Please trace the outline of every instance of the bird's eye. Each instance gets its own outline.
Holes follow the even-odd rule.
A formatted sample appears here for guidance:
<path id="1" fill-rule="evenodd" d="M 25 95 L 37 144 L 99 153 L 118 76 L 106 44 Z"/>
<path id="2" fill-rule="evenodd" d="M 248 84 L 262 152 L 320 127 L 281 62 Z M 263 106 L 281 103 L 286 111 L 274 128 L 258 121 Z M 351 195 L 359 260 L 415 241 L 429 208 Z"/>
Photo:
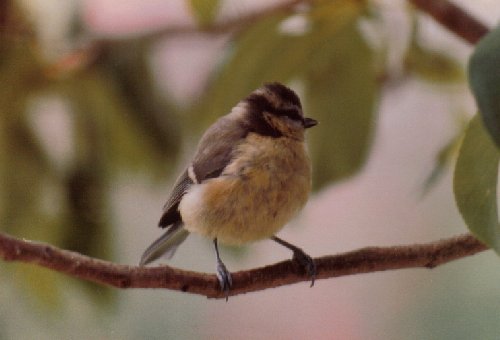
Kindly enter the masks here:
<path id="1" fill-rule="evenodd" d="M 293 120 L 302 122 L 303 118 L 298 109 L 294 108 L 290 109 L 281 109 L 276 113 L 280 116 L 285 116 Z"/>

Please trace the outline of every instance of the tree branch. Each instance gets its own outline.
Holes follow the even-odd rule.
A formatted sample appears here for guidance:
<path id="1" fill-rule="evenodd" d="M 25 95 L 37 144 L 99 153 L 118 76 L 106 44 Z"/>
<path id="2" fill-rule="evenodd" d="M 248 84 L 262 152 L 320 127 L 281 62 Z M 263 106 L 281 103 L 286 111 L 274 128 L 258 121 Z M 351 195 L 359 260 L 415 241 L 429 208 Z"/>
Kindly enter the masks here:
<path id="1" fill-rule="evenodd" d="M 75 277 L 120 288 L 163 288 L 193 293 L 213 298 L 226 297 L 220 291 L 218 281 L 215 275 L 191 272 L 167 266 L 151 267 L 141 267 L 116 264 L 60 249 L 47 244 L 23 240 L 0 233 L 0 258 L 9 261 L 17 261 L 36 264 Z M 486 250 L 486 246 L 469 234 L 465 234 L 431 243 L 389 247 L 369 247 L 341 254 L 322 257 L 315 259 L 318 272 L 317 279 L 321 279 L 396 269 L 424 267 L 430 268 Z M 290 260 L 260 268 L 233 273 L 233 287 L 229 295 L 236 295 L 310 280 L 308 279 L 297 264 Z M 444 26 L 470 43 L 475 43 L 488 32 L 487 28 L 460 8 L 446 0 L 409 0 L 414 5 L 427 13 Z M 259 18 L 262 13 L 254 13 L 246 19 L 239 18 L 203 29 L 210 32 L 221 32 Z M 302 1 L 292 0 L 279 7 L 274 8 L 269 11 L 283 11 Z M 157 34 L 166 34 L 166 30 Z M 183 32 L 183 27 L 177 32 Z"/>
<path id="2" fill-rule="evenodd" d="M 439 23 L 469 43 L 474 44 L 488 32 L 488 28 L 461 8 L 447 0 L 408 0 L 414 5 L 421 10 L 425 12 L 435 19 Z"/>
<path id="3" fill-rule="evenodd" d="M 296 5 L 314 3 L 314 0 L 289 0 L 273 4 L 240 16 L 217 21 L 209 25 L 201 26 L 194 24 L 186 24 L 164 27 L 145 35 L 125 39 L 130 41 L 135 40 L 141 40 L 146 43 L 151 42 L 168 35 L 175 34 L 183 34 L 204 33 L 217 34 L 235 32 L 263 18 L 274 14 L 291 12 Z M 447 0 L 407 0 L 412 4 L 435 19 L 439 23 L 469 43 L 474 44 L 488 32 L 488 28 L 461 8 Z M 121 43 L 122 39 L 98 39 L 89 42 L 85 45 L 68 53 L 55 63 L 47 67 L 47 74 L 53 78 L 70 71 L 83 68 L 93 63 L 108 45 Z"/>
<path id="4" fill-rule="evenodd" d="M 294 7 L 302 3 L 306 3 L 309 1 L 299 0 L 287 0 L 287 1 L 275 3 L 263 7 L 249 12 L 243 15 L 235 16 L 222 20 L 217 20 L 211 24 L 202 26 L 194 24 L 190 24 L 167 27 L 152 33 L 148 38 L 152 40 L 171 34 L 185 34 L 200 33 L 200 32 L 217 34 L 230 32 L 248 26 L 265 17 L 280 13 L 292 11 Z"/>
<path id="5" fill-rule="evenodd" d="M 166 27 L 153 32 L 147 35 L 148 40 L 153 40 L 171 34 L 189 34 L 202 32 L 218 34 L 225 33 L 243 28 L 263 18 L 274 14 L 293 11 L 294 7 L 300 4 L 314 4 L 315 0 L 289 0 L 269 5 L 243 15 L 222 20 L 216 21 L 209 25 L 201 26 L 194 24 L 179 25 Z M 483 36 L 488 32 L 488 28 L 483 24 L 460 7 L 452 3 L 448 0 L 407 0 L 422 11 L 427 13 L 443 26 L 470 43 L 474 44 Z"/>
<path id="6" fill-rule="evenodd" d="M 140 42 L 145 45 L 170 35 L 195 34 L 199 33 L 212 34 L 234 33 L 252 24 L 261 19 L 275 14 L 292 12 L 297 5 L 309 2 L 305 0 L 289 0 L 282 2 L 274 3 L 238 16 L 233 16 L 226 19 L 216 21 L 207 25 L 199 25 L 192 23 L 170 25 L 139 36 L 120 38 L 95 38 L 67 53 L 54 63 L 48 66 L 46 72 L 49 77 L 55 78 L 71 71 L 82 69 L 91 65 L 111 46 L 124 43 L 133 45 L 136 42 Z"/>
<path id="7" fill-rule="evenodd" d="M 119 288 L 163 288 L 197 294 L 212 298 L 224 298 L 225 296 L 220 290 L 218 281 L 215 275 L 187 271 L 167 266 L 144 267 L 121 265 L 93 258 L 42 243 L 24 240 L 0 233 L 0 257 L 6 261 L 17 261 L 31 263 L 86 280 Z M 349 275 L 397 269 L 425 267 L 430 268 L 489 249 L 469 234 L 458 236 L 430 243 L 388 247 L 369 247 L 341 254 L 315 258 L 318 274 L 316 279 L 324 279 Z M 309 280 L 298 264 L 290 260 L 263 267 L 233 273 L 233 287 L 228 294 L 235 295 L 287 285 Z"/>

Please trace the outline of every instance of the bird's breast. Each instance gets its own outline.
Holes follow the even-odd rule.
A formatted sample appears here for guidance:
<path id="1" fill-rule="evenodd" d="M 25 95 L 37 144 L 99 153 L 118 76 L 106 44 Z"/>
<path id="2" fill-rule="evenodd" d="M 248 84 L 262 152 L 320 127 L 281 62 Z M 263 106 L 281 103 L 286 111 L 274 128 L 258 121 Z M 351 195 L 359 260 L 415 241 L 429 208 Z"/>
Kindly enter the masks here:
<path id="1" fill-rule="evenodd" d="M 311 173 L 310 162 L 303 142 L 284 138 L 265 138 L 251 135 L 237 147 L 232 161 L 218 178 L 209 179 L 201 184 L 192 186 L 182 199 L 179 208 L 186 229 L 212 238 L 216 238 L 223 243 L 236 245 L 270 237 L 285 225 L 306 203 L 311 185 Z"/>

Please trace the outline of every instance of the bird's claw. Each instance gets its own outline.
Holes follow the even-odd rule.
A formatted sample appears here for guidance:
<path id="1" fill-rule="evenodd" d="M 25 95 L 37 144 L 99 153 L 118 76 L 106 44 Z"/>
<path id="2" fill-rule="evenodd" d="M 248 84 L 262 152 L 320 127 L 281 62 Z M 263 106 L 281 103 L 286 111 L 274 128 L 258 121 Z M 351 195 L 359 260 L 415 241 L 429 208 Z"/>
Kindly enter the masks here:
<path id="1" fill-rule="evenodd" d="M 316 279 L 317 271 L 316 265 L 313 258 L 312 258 L 303 251 L 300 249 L 296 250 L 294 250 L 292 259 L 302 267 L 307 275 L 311 278 L 311 283 L 310 287 L 313 287 Z"/>
<path id="2" fill-rule="evenodd" d="M 228 299 L 229 291 L 232 286 L 232 278 L 230 273 L 226 268 L 226 267 L 222 261 L 218 260 L 217 263 L 216 273 L 220 286 L 221 290 L 225 293 L 226 297 L 226 302 Z"/>

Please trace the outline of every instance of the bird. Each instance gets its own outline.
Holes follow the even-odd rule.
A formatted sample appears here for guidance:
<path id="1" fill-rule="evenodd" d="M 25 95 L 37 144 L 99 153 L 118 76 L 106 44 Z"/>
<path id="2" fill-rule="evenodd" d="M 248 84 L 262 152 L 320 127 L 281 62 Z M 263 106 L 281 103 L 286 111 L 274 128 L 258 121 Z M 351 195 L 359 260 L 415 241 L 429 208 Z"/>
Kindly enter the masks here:
<path id="1" fill-rule="evenodd" d="M 221 259 L 218 243 L 237 246 L 269 238 L 293 252 L 293 258 L 311 279 L 312 287 L 316 276 L 316 266 L 313 259 L 300 248 L 278 237 L 276 233 L 298 213 L 306 203 L 311 189 L 312 167 L 305 140 L 305 130 L 317 125 L 316 119 L 304 117 L 300 99 L 292 89 L 278 82 L 264 83 L 264 85 L 252 92 L 206 130 L 201 138 L 191 162 L 177 179 L 163 209 L 158 227 L 167 228 L 165 232 L 144 251 L 139 266 L 144 266 L 162 257 L 171 258 L 180 244 L 192 233 L 200 234 L 213 242 L 216 258 L 216 274 L 222 291 L 227 294 L 232 286 L 232 276 Z"/>

